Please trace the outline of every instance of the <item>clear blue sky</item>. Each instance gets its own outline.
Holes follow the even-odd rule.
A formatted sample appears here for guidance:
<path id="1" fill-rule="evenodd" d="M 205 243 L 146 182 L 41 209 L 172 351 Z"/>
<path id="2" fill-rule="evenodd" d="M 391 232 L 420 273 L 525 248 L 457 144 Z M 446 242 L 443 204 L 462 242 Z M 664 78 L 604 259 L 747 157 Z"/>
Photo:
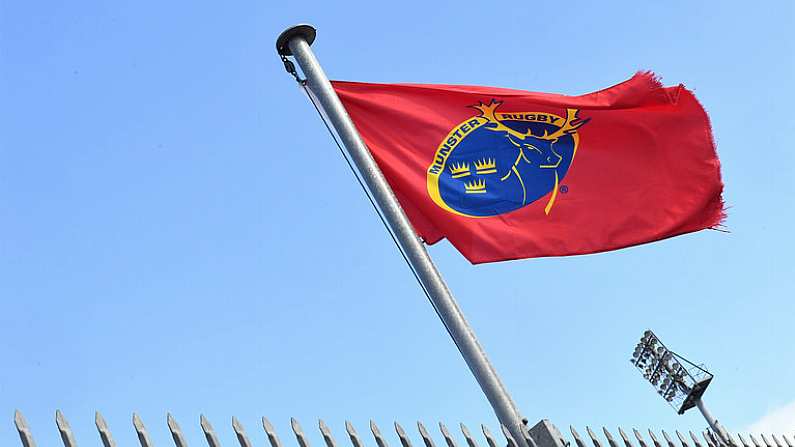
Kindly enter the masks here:
<path id="1" fill-rule="evenodd" d="M 83 445 L 97 444 L 92 412 L 102 410 L 121 446 L 136 443 L 129 417 L 138 410 L 158 445 L 168 445 L 165 411 L 174 412 L 191 443 L 201 442 L 197 415 L 207 414 L 226 444 L 233 441 L 228 417 L 236 414 L 261 445 L 258 417 L 267 415 L 287 439 L 289 415 L 311 428 L 322 416 L 341 439 L 343 418 L 350 418 L 362 432 L 369 417 L 387 427 L 391 421 L 494 423 L 492 412 L 309 104 L 283 69 L 272 46 L 280 30 L 296 22 L 312 22 L 320 31 L 314 48 L 330 77 L 347 80 L 475 84 L 574 94 L 596 90 L 626 79 L 639 69 L 654 69 L 667 84 L 686 83 L 710 112 L 723 168 L 731 234 L 709 231 L 606 254 L 471 266 L 445 242 L 430 249 L 513 396 L 531 422 L 547 417 L 559 426 L 706 427 L 697 411 L 677 417 L 629 365 L 627 358 L 642 331 L 651 326 L 672 348 L 706 364 L 717 376 L 705 399 L 729 430 L 741 430 L 774 408 L 795 400 L 793 268 L 793 151 L 794 7 L 792 1 L 728 2 L 361 2 L 0 2 L 0 445 L 18 443 L 11 419 L 16 407 L 25 413 L 41 445 L 57 445 L 53 411 L 63 409 Z"/>

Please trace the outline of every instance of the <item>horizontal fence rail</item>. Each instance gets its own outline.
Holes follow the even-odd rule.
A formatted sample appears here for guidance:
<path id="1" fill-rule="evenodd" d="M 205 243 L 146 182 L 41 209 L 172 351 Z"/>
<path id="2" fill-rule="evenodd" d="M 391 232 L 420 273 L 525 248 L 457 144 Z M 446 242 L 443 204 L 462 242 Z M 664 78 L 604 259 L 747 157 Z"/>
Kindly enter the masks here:
<path id="1" fill-rule="evenodd" d="M 662 429 L 660 438 L 649 428 L 647 439 L 634 427 L 630 436 L 619 426 L 617 439 L 603 426 L 604 441 L 587 425 L 585 431 L 589 440 L 584 440 L 574 427 L 569 427 L 574 444 L 564 439 L 559 443 L 565 447 L 608 447 L 795 447 L 791 437 L 761 434 L 759 438 L 751 434 L 746 437 L 738 433 L 736 439 L 730 436 L 730 446 L 724 444 L 708 430 L 698 434 L 688 430 L 684 436 L 679 430 L 675 431 L 675 439 Z M 480 425 L 485 444 L 480 444 L 463 423 L 459 426 L 467 447 L 516 447 L 516 443 L 504 426 L 500 428 L 505 441 L 497 440 L 485 425 Z M 65 447 L 78 447 L 69 423 L 61 411 L 56 411 L 55 423 Z M 36 447 L 32 433 L 22 413 L 17 411 L 13 418 L 23 447 Z M 97 411 L 94 421 L 103 447 L 117 447 L 104 417 Z M 175 447 L 189 447 L 175 418 L 169 413 L 165 419 Z M 201 415 L 199 419 L 200 426 L 209 447 L 222 447 L 208 418 Z M 132 419 L 133 426 L 142 447 L 154 447 L 141 418 L 134 413 Z M 231 426 L 240 447 L 252 447 L 261 443 L 252 444 L 243 426 L 236 418 L 232 417 Z M 284 447 L 269 419 L 262 417 L 262 427 L 271 447 Z M 318 420 L 318 428 L 327 447 L 348 447 L 337 443 L 330 429 L 323 420 Z M 312 447 L 298 421 L 294 417 L 291 421 L 291 428 L 299 447 Z M 377 447 L 391 447 L 375 422 L 371 421 L 369 428 Z M 346 421 L 345 430 L 352 447 L 366 447 L 351 423 Z M 414 447 L 402 425 L 395 421 L 394 428 L 401 447 Z M 439 430 L 446 447 L 459 447 L 452 434 L 443 423 L 438 423 Z M 417 428 L 424 447 L 437 447 L 423 423 L 418 421 Z M 528 444 L 532 447 L 538 447 L 534 439 L 527 437 Z"/>

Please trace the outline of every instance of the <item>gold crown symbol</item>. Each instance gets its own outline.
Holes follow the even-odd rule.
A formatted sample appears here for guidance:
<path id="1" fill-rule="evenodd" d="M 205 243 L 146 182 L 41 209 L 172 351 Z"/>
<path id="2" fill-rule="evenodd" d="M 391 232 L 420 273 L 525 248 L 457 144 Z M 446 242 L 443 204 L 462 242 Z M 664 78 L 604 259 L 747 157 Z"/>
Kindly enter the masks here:
<path id="1" fill-rule="evenodd" d="M 458 178 L 470 175 L 470 165 L 467 163 L 452 163 L 450 167 L 450 171 L 452 175 L 452 178 Z"/>
<path id="2" fill-rule="evenodd" d="M 484 159 L 474 162 L 478 174 L 483 174 L 496 173 L 496 163 L 495 159 L 488 159 L 484 158 Z"/>
<path id="3" fill-rule="evenodd" d="M 465 193 L 469 194 L 486 193 L 486 185 L 485 180 L 478 179 L 464 184 L 465 189 Z"/>

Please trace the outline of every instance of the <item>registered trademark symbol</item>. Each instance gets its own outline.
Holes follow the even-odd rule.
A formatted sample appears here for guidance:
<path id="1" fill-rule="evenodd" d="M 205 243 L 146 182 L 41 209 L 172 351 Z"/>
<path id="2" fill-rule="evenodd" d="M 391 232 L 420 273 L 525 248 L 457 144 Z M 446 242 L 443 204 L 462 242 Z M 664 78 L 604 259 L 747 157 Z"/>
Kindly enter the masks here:
<path id="1" fill-rule="evenodd" d="M 561 185 L 559 188 L 560 193 L 564 193 L 562 194 L 568 193 L 569 189 L 567 185 Z"/>

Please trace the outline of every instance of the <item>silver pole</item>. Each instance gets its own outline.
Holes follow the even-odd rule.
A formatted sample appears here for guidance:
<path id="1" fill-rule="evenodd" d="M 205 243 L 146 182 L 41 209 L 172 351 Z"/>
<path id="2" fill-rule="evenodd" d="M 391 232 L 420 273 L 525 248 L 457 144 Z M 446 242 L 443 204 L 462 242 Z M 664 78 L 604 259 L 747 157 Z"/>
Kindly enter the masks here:
<path id="1" fill-rule="evenodd" d="M 449 289 L 414 230 L 382 173 L 368 150 L 310 47 L 315 35 L 315 29 L 308 25 L 297 25 L 284 31 L 277 41 L 277 48 L 282 56 L 294 55 L 305 76 L 307 84 L 317 98 L 321 107 L 342 141 L 409 261 L 429 295 L 432 304 L 487 398 L 500 422 L 508 429 L 520 447 L 528 447 L 525 428 L 518 410 L 490 362 Z"/>
<path id="2" fill-rule="evenodd" d="M 696 402 L 698 408 L 712 429 L 721 440 L 727 445 L 736 445 L 736 444 L 729 434 L 712 414 L 706 406 L 700 397 Z"/>

